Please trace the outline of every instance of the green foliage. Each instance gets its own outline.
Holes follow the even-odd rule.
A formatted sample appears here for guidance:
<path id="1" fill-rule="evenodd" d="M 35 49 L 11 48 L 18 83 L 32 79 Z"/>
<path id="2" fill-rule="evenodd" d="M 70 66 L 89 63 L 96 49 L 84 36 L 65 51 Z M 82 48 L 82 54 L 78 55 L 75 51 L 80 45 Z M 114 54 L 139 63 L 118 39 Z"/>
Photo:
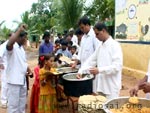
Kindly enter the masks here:
<path id="1" fill-rule="evenodd" d="M 0 29 L 1 27 L 5 22 L 6 21 L 2 21 L 1 23 L 0 21 Z"/>
<path id="2" fill-rule="evenodd" d="M 104 18 L 109 18 L 113 20 L 114 20 L 115 14 L 115 1 L 113 0 L 94 0 L 92 5 L 88 7 L 84 7 L 85 13 L 86 16 L 87 14 L 90 18 L 92 22 L 93 25 L 96 21 L 103 21 L 106 19 Z"/>
<path id="3" fill-rule="evenodd" d="M 56 8 L 53 7 L 53 2 L 54 4 L 53 0 L 39 0 L 39 2 L 38 3 L 34 3 L 32 6 L 30 13 L 31 13 L 33 22 L 31 23 L 36 24 L 37 24 L 36 28 L 40 31 L 40 34 L 44 32 L 45 30 L 49 30 L 56 24 L 55 20 L 55 16 L 57 11 L 56 12 Z"/>
<path id="4" fill-rule="evenodd" d="M 68 29 L 72 27 L 75 27 L 73 28 L 77 27 L 77 22 L 81 15 L 82 15 L 83 5 L 83 0 L 61 0 L 61 5 L 60 10 L 61 8 L 60 13 L 60 19 L 61 25 L 62 25 L 64 29 Z"/>
<path id="5" fill-rule="evenodd" d="M 5 25 L 0 31 L 0 39 L 6 40 L 7 38 L 8 40 L 8 36 L 11 32 L 10 28 L 9 30 Z"/>
<path id="6" fill-rule="evenodd" d="M 12 31 L 5 26 L 2 28 L 2 26 L 5 22 L 6 21 L 2 21 L 1 23 L 0 21 L 0 39 L 5 40 L 8 38 L 8 34 L 12 33 L 10 32 Z"/>
<path id="7" fill-rule="evenodd" d="M 114 20 L 115 12 L 115 1 L 113 0 L 93 0 L 93 3 L 89 6 L 85 6 L 85 2 L 88 2 L 85 0 L 38 0 L 38 2 L 37 3 L 33 3 L 32 6 L 31 10 L 29 12 L 27 11 L 24 12 L 21 17 L 21 22 L 13 21 L 18 24 L 23 23 L 24 23 L 28 25 L 28 33 L 32 38 L 32 35 L 41 36 L 45 30 L 49 30 L 52 32 L 62 32 L 63 30 L 67 30 L 72 27 L 75 28 L 77 27 L 77 23 L 79 19 L 82 15 L 88 15 L 93 25 L 97 21 L 104 21 L 106 17 L 107 18 Z M 0 36 L 3 36 L 10 30 L 5 27 L 2 31 L 1 25 L 5 22 L 4 21 L 0 23 Z"/>

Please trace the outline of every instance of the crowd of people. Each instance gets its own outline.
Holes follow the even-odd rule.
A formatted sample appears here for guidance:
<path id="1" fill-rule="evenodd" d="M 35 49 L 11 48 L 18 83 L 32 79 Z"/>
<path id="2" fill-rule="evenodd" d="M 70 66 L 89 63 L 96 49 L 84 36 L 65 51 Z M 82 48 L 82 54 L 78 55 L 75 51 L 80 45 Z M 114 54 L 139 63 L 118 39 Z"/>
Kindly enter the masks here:
<path id="1" fill-rule="evenodd" d="M 37 66 L 35 66 L 33 72 L 30 68 L 27 63 L 26 55 L 23 47 L 27 40 L 26 25 L 20 25 L 16 31 L 10 35 L 8 40 L 1 45 L 0 46 L 0 60 L 1 82 L 1 96 L 0 100 L 1 102 L 1 106 L 7 108 L 8 113 L 25 113 L 27 101 L 28 91 L 28 77 L 35 77 L 34 82 L 31 90 L 30 105 L 30 113 L 58 113 L 57 102 L 56 85 L 53 77 L 53 73 L 56 67 L 67 66 L 74 68 L 78 66 L 80 67 L 77 73 L 77 78 L 80 79 L 82 78 L 82 74 L 94 74 L 93 87 L 93 93 L 104 96 L 108 99 L 111 99 L 119 97 L 121 86 L 122 73 L 123 61 L 123 55 L 121 47 L 119 43 L 115 40 L 110 35 L 107 28 L 105 24 L 98 22 L 92 27 L 90 20 L 87 16 L 84 16 L 79 19 L 78 26 L 79 26 L 75 31 L 72 27 L 63 37 L 59 32 L 57 38 L 53 43 L 50 38 L 50 33 L 47 31 L 43 33 L 42 41 L 39 47 L 39 53 L 38 62 Z M 142 89 L 145 93 L 150 92 L 149 73 L 148 73 L 134 88 L 130 90 L 130 96 L 137 96 L 138 90 Z M 61 55 L 67 57 L 74 61 L 74 63 L 68 64 L 60 60 Z"/>

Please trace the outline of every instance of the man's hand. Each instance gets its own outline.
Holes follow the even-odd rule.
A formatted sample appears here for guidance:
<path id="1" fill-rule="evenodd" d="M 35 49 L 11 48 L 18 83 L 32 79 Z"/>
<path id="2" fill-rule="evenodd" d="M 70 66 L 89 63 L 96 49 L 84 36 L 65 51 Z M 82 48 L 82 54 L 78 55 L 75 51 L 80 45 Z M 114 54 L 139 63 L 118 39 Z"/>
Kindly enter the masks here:
<path id="1" fill-rule="evenodd" d="M 33 73 L 31 72 L 29 73 L 28 71 L 26 74 L 27 77 L 28 75 L 31 79 L 33 77 Z"/>
<path id="2" fill-rule="evenodd" d="M 8 51 L 11 51 L 13 48 L 14 43 L 15 43 L 20 35 L 20 33 L 26 30 L 27 26 L 25 24 L 21 24 L 18 29 L 17 29 L 15 33 L 13 33 L 11 37 L 10 37 L 6 47 Z"/>
<path id="3" fill-rule="evenodd" d="M 4 69 L 4 65 L 2 64 L 0 64 L 0 71 L 2 69 L 3 70 Z"/>
<path id="4" fill-rule="evenodd" d="M 18 29 L 20 32 L 25 31 L 27 29 L 27 25 L 25 24 L 21 24 Z"/>
<path id="5" fill-rule="evenodd" d="M 33 73 L 31 69 L 30 68 L 29 66 L 27 69 L 27 71 L 26 75 L 30 77 L 31 79 L 33 77 Z"/>
<path id="6" fill-rule="evenodd" d="M 75 64 L 71 64 L 69 65 L 73 68 L 76 68 L 76 64 L 74 63 Z"/>
<path id="7" fill-rule="evenodd" d="M 99 73 L 99 72 L 98 68 L 94 67 L 95 68 L 90 68 L 89 71 L 91 74 L 95 75 Z"/>
<path id="8" fill-rule="evenodd" d="M 143 90 L 144 93 L 146 93 L 150 92 L 150 83 L 149 82 L 145 82 L 143 83 L 138 87 Z"/>
<path id="9" fill-rule="evenodd" d="M 138 96 L 138 92 L 139 88 L 140 87 L 136 86 L 129 91 L 131 97 L 134 96 Z"/>
<path id="10" fill-rule="evenodd" d="M 81 79 L 82 77 L 82 75 L 78 73 L 76 76 L 77 79 Z"/>
<path id="11" fill-rule="evenodd" d="M 76 59 L 74 59 L 75 62 L 69 65 L 73 68 L 77 68 L 76 67 L 79 61 Z"/>

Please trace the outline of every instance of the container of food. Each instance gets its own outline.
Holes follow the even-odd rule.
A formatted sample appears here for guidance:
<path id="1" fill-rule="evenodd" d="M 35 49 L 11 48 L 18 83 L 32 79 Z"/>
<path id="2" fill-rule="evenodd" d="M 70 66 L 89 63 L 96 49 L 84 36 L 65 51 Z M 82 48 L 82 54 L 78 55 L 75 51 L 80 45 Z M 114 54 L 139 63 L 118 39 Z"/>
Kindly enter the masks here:
<path id="1" fill-rule="evenodd" d="M 104 103 L 104 108 L 103 108 L 106 113 L 114 113 L 116 112 L 112 112 L 111 109 L 117 109 L 115 110 L 119 109 L 121 111 L 116 113 L 121 113 L 125 112 L 128 113 L 132 113 L 129 111 L 135 111 L 135 113 L 141 113 L 141 111 L 141 110 L 145 111 L 145 110 L 148 112 L 142 112 L 143 113 L 150 113 L 150 100 L 149 100 L 145 98 L 138 98 L 139 102 L 140 103 L 134 104 L 130 103 L 129 100 L 130 97 L 118 97 L 118 98 L 110 100 L 108 100 L 108 101 Z M 123 111 L 124 110 L 126 111 Z"/>
<path id="2" fill-rule="evenodd" d="M 77 68 L 65 67 L 59 67 L 61 68 L 57 68 L 56 70 L 61 73 L 65 74 L 70 73 L 74 73 L 78 71 L 78 69 Z"/>
<path id="3" fill-rule="evenodd" d="M 73 96 L 78 97 L 83 95 L 92 94 L 92 81 L 94 77 L 94 76 L 89 74 L 85 75 L 84 76 L 83 78 L 79 79 L 77 79 L 76 75 L 78 74 L 76 73 L 71 73 L 63 75 L 62 79 L 63 78 L 64 91 L 67 96 Z"/>
<path id="4" fill-rule="evenodd" d="M 106 100 L 107 100 L 106 97 L 99 95 L 82 95 L 84 96 L 80 96 L 78 102 L 78 113 L 105 113 L 103 109 L 103 105 Z"/>

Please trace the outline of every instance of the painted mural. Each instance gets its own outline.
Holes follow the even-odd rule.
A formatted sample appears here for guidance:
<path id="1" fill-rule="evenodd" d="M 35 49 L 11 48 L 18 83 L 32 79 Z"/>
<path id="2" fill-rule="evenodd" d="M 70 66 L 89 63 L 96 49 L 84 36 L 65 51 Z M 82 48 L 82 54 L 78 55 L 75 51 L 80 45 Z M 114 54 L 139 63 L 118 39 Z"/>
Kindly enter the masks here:
<path id="1" fill-rule="evenodd" d="M 117 0 L 115 1 L 116 3 L 115 10 L 116 15 L 115 20 L 115 38 L 119 40 L 136 41 L 146 41 L 150 42 L 150 0 Z"/>

